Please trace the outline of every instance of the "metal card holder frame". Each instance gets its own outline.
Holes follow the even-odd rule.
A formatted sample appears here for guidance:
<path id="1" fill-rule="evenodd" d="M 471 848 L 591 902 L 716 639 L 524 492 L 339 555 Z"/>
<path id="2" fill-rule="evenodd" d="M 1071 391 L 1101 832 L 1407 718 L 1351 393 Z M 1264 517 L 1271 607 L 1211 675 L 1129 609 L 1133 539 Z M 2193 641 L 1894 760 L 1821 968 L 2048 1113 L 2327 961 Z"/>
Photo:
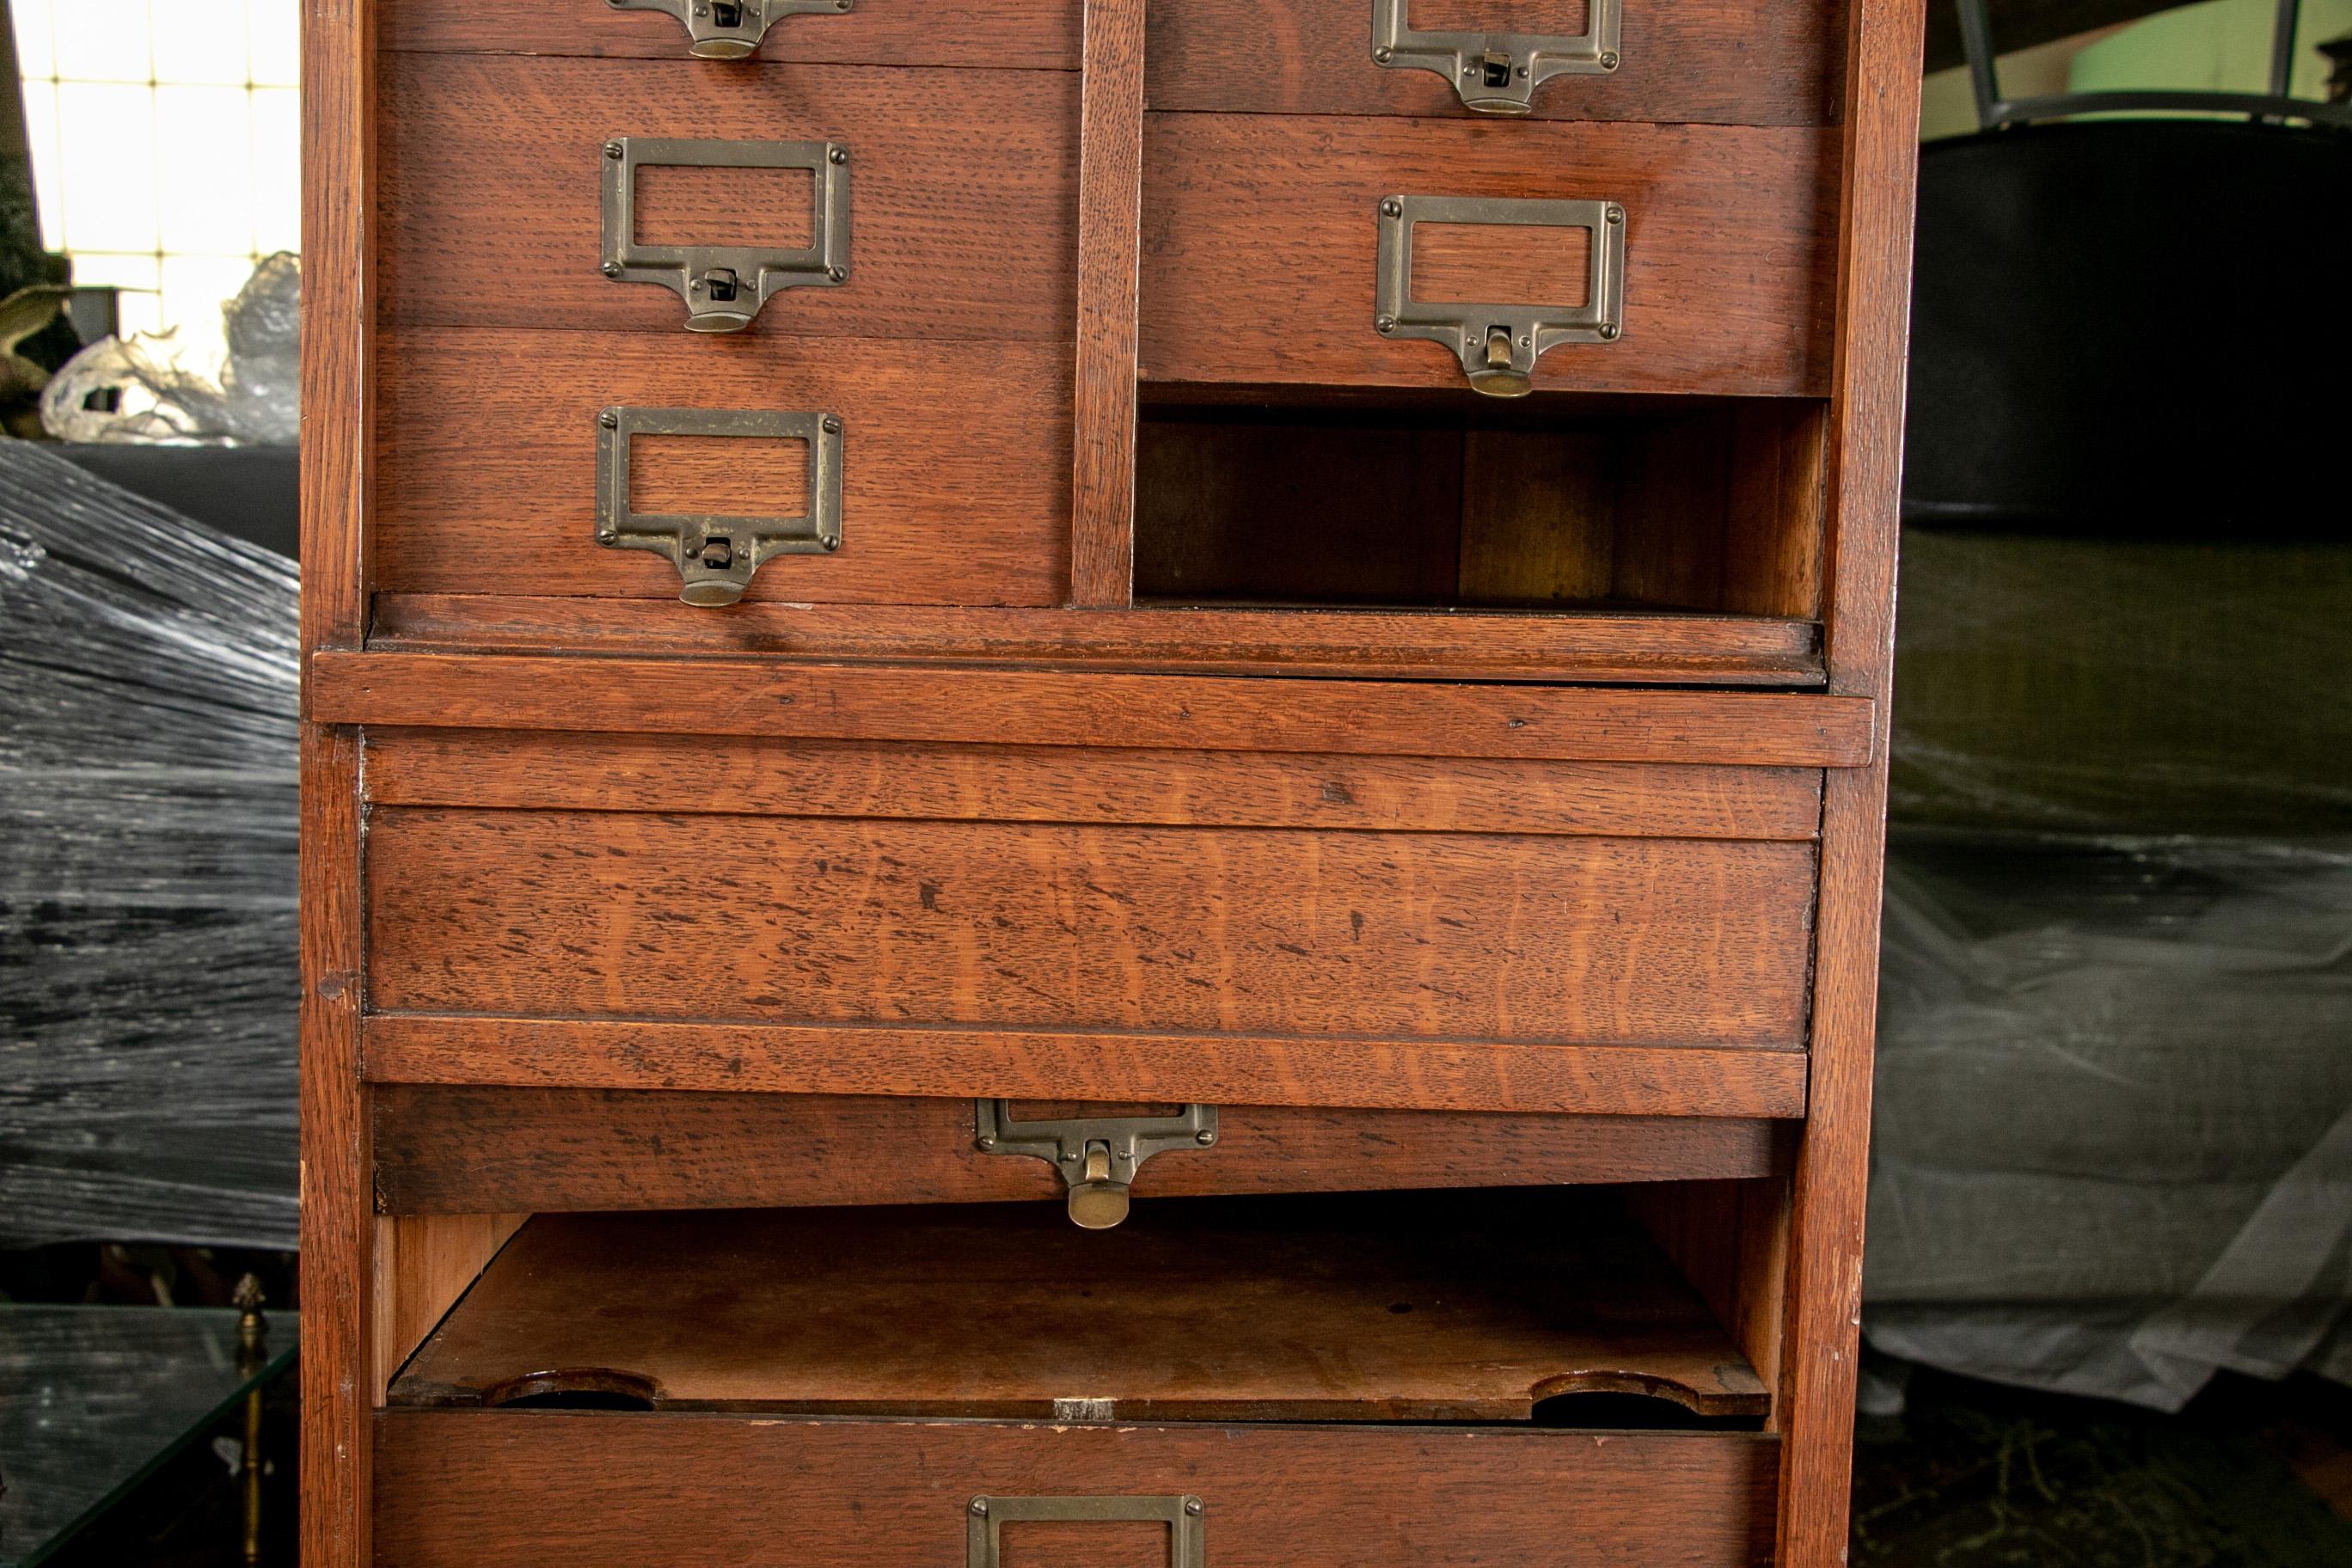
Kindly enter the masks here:
<path id="1" fill-rule="evenodd" d="M 1186 1104 L 1173 1116 L 1015 1121 L 1008 1099 L 982 1099 L 975 1100 L 975 1146 L 982 1154 L 1028 1156 L 1054 1164 L 1066 1181 L 1069 1217 L 1082 1228 L 1107 1229 L 1122 1223 L 1129 1209 L 1129 1189 L 1142 1163 L 1158 1153 L 1173 1149 L 1213 1147 L 1218 1140 L 1218 1112 L 1214 1105 Z"/>
<path id="2" fill-rule="evenodd" d="M 743 331 L 770 297 L 788 288 L 837 286 L 847 280 L 850 240 L 849 154 L 845 147 L 828 142 L 781 142 L 622 136 L 604 144 L 603 272 L 616 282 L 663 284 L 688 304 L 687 330 L 703 333 Z M 647 166 L 748 170 L 806 170 L 813 177 L 812 240 L 806 247 L 671 246 L 642 244 L 636 238 L 636 184 L 639 169 Z"/>
<path id="3" fill-rule="evenodd" d="M 1622 205 L 1607 201 L 1391 195 L 1379 204 L 1375 330 L 1384 336 L 1440 342 L 1455 351 L 1474 388 L 1495 396 L 1518 396 L 1530 392 L 1535 363 L 1548 350 L 1564 343 L 1615 342 L 1622 334 L 1625 238 L 1630 221 Z M 1414 226 L 1419 224 L 1580 227 L 1591 230 L 1585 304 L 1573 306 L 1542 304 L 1423 302 L 1411 298 Z"/>
<path id="4" fill-rule="evenodd" d="M 846 13 L 853 9 L 854 0 L 605 0 L 613 10 L 661 12 L 677 19 L 688 31 L 688 55 L 706 59 L 740 59 L 755 54 L 769 28 L 789 15 Z"/>
<path id="5" fill-rule="evenodd" d="M 822 413 L 625 407 L 603 409 L 598 417 L 597 542 L 605 547 L 652 551 L 670 558 L 684 582 L 680 597 L 690 605 L 720 606 L 740 601 L 760 564 L 777 555 L 835 552 L 842 543 L 841 494 L 844 428 L 838 416 Z M 807 445 L 808 495 L 802 515 L 782 517 L 734 516 L 707 513 L 637 513 L 630 503 L 631 441 L 639 435 L 800 440 Z"/>
<path id="6" fill-rule="evenodd" d="M 1589 0 L 1586 32 L 1579 35 L 1540 35 L 1457 30 L 1415 30 L 1408 25 L 1409 0 L 1372 0 L 1372 58 L 1382 68 L 1430 69 L 1451 79 L 1465 107 L 1481 113 L 1516 116 L 1530 113 L 1534 90 L 1553 77 L 1575 74 L 1610 74 L 1619 68 L 1621 0 Z"/>
<path id="7" fill-rule="evenodd" d="M 1205 1568 L 1205 1505 L 1197 1496 L 1000 1496 L 982 1494 L 972 1498 L 967 1506 L 967 1568 L 1000 1568 L 1002 1558 L 1001 1529 L 1009 1522 L 1161 1522 L 1170 1526 L 1170 1568 Z"/>

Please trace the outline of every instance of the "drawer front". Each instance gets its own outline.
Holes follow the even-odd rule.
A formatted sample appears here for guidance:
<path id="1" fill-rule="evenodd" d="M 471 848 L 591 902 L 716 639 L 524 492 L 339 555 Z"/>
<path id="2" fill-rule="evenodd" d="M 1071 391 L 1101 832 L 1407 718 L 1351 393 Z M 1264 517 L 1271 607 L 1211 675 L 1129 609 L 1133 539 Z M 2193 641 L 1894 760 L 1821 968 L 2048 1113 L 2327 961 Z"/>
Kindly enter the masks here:
<path id="1" fill-rule="evenodd" d="M 814 1542 L 832 1568 L 982 1568 L 989 1563 L 1092 1560 L 1130 1568 L 1179 1568 L 1174 1548 L 1196 1536 L 1169 1523 L 1022 1523 L 1019 1499 L 1073 1495 L 1197 1500 L 1198 1568 L 1458 1568 L 1536 1561 L 1560 1568 L 1748 1568 L 1769 1562 L 1777 1492 L 1778 1439 L 1763 1435 L 1465 1430 L 1402 1426 L 1108 1426 L 759 1419 L 721 1415 L 395 1411 L 378 1414 L 374 1459 L 374 1561 L 383 1568 L 459 1568 L 491 1561 L 526 1568 L 639 1568 L 645 1562 L 733 1568 L 803 1563 Z M 975 1500 L 995 1513 L 996 1531 L 975 1531 Z"/>
<path id="2" fill-rule="evenodd" d="M 612 138 L 834 144 L 846 156 L 847 275 L 838 287 L 792 287 L 771 297 L 750 326 L 751 333 L 852 339 L 1068 341 L 1073 328 L 1078 79 L 1067 72 L 931 70 L 408 54 L 389 58 L 383 74 L 376 239 L 383 326 L 633 330 L 662 335 L 686 354 L 686 302 L 668 288 L 607 278 L 602 180 Z M 633 180 L 636 241 L 661 246 L 806 246 L 814 229 L 813 178 L 805 172 L 649 167 Z"/>
<path id="3" fill-rule="evenodd" d="M 1065 598 L 1071 462 L 1071 373 L 1066 345 L 813 339 L 751 332 L 699 340 L 635 332 L 389 332 L 380 341 L 374 583 L 382 591 L 677 599 L 680 574 L 658 554 L 598 544 L 598 417 L 605 406 L 818 412 L 841 421 L 840 547 L 833 552 L 773 556 L 750 580 L 751 601 L 905 604 L 1043 605 Z M 783 511 L 772 478 L 712 441 L 670 450 L 679 479 L 719 510 Z M 683 628 L 722 636 L 717 618 L 680 604 L 673 612 Z"/>
<path id="4" fill-rule="evenodd" d="M 1790 5 L 1752 0 L 1621 0 L 1614 69 L 1556 75 L 1535 88 L 1528 101 L 1531 118 L 1767 125 L 1832 124 L 1844 42 L 1843 6 L 1832 0 Z M 1467 116 L 1473 113 L 1450 79 L 1431 69 L 1381 65 L 1371 57 L 1375 0 L 1154 0 L 1148 16 L 1148 102 L 1154 109 L 1231 112 Z M 1549 37 L 1583 33 L 1588 26 L 1593 0 L 1396 0 L 1416 28 Z"/>
<path id="5" fill-rule="evenodd" d="M 1054 748 L 486 736 L 473 742 L 398 736 L 371 745 L 367 857 L 371 1069 L 388 1080 L 682 1089 L 754 1089 L 1751 1116 L 1792 1115 L 1801 1104 L 1820 774 L 1800 770 L 1107 752 Z"/>
<path id="6" fill-rule="evenodd" d="M 1540 353 L 1532 373 L 1535 389 L 1813 395 L 1828 391 L 1834 274 L 1836 134 L 1822 129 L 1491 122 L 1158 113 L 1146 121 L 1140 373 L 1148 381 L 1464 388 L 1464 362 L 1445 345 L 1379 331 L 1381 204 L 1395 196 L 1610 204 L 1622 209 L 1622 315 L 1609 341 L 1567 342 Z M 1449 226 L 1464 240 L 1515 242 L 1487 266 L 1457 258 L 1441 278 L 1416 276 L 1412 298 L 1531 306 L 1584 306 L 1586 299 L 1528 299 L 1530 271 L 1569 273 L 1559 287 L 1584 288 L 1586 267 L 1560 247 L 1591 242 L 1587 230 L 1555 226 L 1497 236 L 1498 223 Z M 1416 262 L 1445 260 L 1416 224 Z"/>
<path id="7" fill-rule="evenodd" d="M 1078 63 L 1082 0 L 989 0 L 983 22 L 968 0 L 890 0 L 784 16 L 772 23 L 758 51 L 761 59 L 829 63 L 1076 70 Z M 617 9 L 611 0 L 382 0 L 379 35 L 384 49 L 407 52 L 477 52 L 675 59 L 687 55 L 689 35 L 676 18 L 655 12 Z"/>
<path id="8" fill-rule="evenodd" d="M 378 1210 L 391 1215 L 1063 1200 L 1065 1180 L 1042 1158 L 992 1156 L 980 1150 L 974 1100 L 761 1094 L 383 1083 L 371 1097 Z M 1173 1150 L 1145 1161 L 1134 1179 L 1135 1197 L 1746 1179 L 1771 1173 L 1774 1124 L 1756 1119 L 1495 1114 L 1234 1106 L 1220 1108 L 1213 1147 Z M 1015 1103 L 1017 1119 L 1075 1114 L 1135 1115 L 1139 1107 Z"/>

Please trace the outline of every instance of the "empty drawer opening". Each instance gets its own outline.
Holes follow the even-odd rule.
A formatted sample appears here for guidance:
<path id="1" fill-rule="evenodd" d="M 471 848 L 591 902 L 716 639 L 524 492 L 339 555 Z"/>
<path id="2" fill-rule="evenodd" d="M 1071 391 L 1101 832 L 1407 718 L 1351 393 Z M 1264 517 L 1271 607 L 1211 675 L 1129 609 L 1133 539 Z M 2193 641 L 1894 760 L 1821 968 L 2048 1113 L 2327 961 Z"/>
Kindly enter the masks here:
<path id="1" fill-rule="evenodd" d="M 1051 1205 L 538 1215 L 505 1248 L 391 1386 L 393 1405 L 770 1412 L 800 1415 L 926 1416 L 1090 1423 L 1399 1422 L 1755 1428 L 1770 1407 L 1768 1390 L 1705 1302 L 1609 1188 L 1156 1200 L 1115 1231 L 1080 1231 Z"/>
<path id="2" fill-rule="evenodd" d="M 1578 612 L 1660 611 L 1812 620 L 1820 615 L 1822 404 L 1808 399 L 1598 399 L 1545 394 L 1507 405 L 1467 395 L 1364 407 L 1153 403 L 1139 437 L 1135 582 L 1139 600 L 1178 605 L 1344 605 Z M 1447 270 L 1475 276 L 1497 263 Z M 1510 231 L 1459 228 L 1465 237 Z"/>

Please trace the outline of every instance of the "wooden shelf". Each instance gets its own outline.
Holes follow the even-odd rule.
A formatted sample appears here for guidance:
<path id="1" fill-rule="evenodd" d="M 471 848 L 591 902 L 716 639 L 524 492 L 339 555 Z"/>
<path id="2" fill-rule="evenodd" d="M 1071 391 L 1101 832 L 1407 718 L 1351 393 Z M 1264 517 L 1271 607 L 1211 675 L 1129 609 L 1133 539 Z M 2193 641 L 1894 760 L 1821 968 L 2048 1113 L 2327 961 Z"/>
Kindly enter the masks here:
<path id="1" fill-rule="evenodd" d="M 1115 1420 L 1528 1421 L 1545 1399 L 1573 1393 L 1637 1393 L 1669 1399 L 1706 1418 L 1763 1415 L 1769 1394 L 1699 1299 L 1605 1189 L 1541 1193 L 1147 1201 L 1118 1230 L 1081 1232 L 1053 1205 L 537 1216 L 510 1242 L 391 1385 L 390 1404 L 415 1407 L 601 1401 L 662 1408 L 844 1415 Z"/>

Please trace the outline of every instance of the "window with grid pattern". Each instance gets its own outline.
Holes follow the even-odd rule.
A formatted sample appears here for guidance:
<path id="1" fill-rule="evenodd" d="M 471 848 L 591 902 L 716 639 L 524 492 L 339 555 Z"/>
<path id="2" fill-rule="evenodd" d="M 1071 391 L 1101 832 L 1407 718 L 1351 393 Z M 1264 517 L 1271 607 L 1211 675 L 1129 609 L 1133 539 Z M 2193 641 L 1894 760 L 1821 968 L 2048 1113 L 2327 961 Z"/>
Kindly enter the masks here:
<path id="1" fill-rule="evenodd" d="M 298 89 L 299 0 L 10 0 L 45 245 L 72 258 L 75 282 L 121 288 L 124 331 L 217 330 L 220 303 L 236 293 L 259 257 L 299 247 L 299 148 Z"/>

